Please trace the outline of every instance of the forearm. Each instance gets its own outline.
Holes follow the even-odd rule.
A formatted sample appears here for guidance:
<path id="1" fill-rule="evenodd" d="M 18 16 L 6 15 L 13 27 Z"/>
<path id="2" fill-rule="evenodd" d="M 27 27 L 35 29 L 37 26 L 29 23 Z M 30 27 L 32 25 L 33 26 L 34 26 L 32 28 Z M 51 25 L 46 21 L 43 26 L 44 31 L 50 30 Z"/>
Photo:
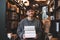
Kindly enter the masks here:
<path id="1" fill-rule="evenodd" d="M 18 36 L 21 38 L 23 37 L 23 26 L 21 22 L 18 26 L 17 31 Z"/>
<path id="2" fill-rule="evenodd" d="M 19 30 L 17 30 L 17 33 L 20 38 L 22 38 L 23 32 Z"/>

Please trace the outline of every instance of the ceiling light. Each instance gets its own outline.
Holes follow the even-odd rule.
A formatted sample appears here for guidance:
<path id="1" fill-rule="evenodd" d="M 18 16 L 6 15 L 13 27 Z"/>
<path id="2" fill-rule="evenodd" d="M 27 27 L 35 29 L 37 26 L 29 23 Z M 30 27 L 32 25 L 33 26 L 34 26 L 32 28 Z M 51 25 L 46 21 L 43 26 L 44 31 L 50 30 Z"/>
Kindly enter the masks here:
<path id="1" fill-rule="evenodd" d="M 41 1 L 39 0 L 34 0 L 37 1 Z"/>
<path id="2" fill-rule="evenodd" d="M 29 6 L 29 1 L 27 1 L 25 2 L 24 3 L 25 6 Z"/>
<path id="3" fill-rule="evenodd" d="M 37 1 L 47 1 L 45 0 L 34 0 Z"/>
<path id="4" fill-rule="evenodd" d="M 51 3 L 50 2 L 50 0 L 48 0 L 47 4 Z"/>
<path id="5" fill-rule="evenodd" d="M 20 0 L 24 2 L 23 3 L 29 0 Z"/>
<path id="6" fill-rule="evenodd" d="M 34 5 L 38 6 L 40 5 L 36 4 Z"/>
<path id="7" fill-rule="evenodd" d="M 35 7 L 34 3 L 33 6 L 34 7 Z"/>
<path id="8" fill-rule="evenodd" d="M 50 9 L 50 12 L 54 11 L 53 10 L 52 6 Z"/>

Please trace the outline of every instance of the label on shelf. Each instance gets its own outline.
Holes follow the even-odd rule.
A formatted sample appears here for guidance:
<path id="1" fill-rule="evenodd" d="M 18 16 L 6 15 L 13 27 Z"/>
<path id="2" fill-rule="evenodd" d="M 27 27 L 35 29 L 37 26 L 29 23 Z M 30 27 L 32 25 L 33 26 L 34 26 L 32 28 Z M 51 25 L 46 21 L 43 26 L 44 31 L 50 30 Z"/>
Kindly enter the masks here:
<path id="1" fill-rule="evenodd" d="M 59 22 L 56 22 L 56 31 L 59 32 Z"/>

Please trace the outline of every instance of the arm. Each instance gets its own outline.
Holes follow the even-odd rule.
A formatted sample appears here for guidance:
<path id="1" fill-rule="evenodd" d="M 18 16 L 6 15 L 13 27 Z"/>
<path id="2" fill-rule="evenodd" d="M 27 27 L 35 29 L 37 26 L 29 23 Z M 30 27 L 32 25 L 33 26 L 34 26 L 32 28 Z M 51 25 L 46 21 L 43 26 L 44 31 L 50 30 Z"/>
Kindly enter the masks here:
<path id="1" fill-rule="evenodd" d="M 40 21 L 38 23 L 38 29 L 39 33 L 42 32 L 42 25 Z"/>
<path id="2" fill-rule="evenodd" d="M 24 32 L 23 26 L 23 22 L 21 22 L 23 21 L 19 22 L 17 30 L 17 33 L 20 38 L 23 38 L 23 30 Z"/>
<path id="3" fill-rule="evenodd" d="M 43 30 L 42 32 L 42 26 L 40 21 L 38 21 L 38 31 L 37 35 L 38 39 L 42 40 L 42 34 Z"/>

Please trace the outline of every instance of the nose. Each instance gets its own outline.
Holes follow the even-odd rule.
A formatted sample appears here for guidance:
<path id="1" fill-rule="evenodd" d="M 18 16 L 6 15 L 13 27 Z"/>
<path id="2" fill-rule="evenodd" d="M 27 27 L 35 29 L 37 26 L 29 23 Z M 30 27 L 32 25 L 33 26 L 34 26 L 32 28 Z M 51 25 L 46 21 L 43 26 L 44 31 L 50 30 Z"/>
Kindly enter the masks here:
<path id="1" fill-rule="evenodd" d="M 29 12 L 32 14 L 34 14 L 34 12 Z"/>

